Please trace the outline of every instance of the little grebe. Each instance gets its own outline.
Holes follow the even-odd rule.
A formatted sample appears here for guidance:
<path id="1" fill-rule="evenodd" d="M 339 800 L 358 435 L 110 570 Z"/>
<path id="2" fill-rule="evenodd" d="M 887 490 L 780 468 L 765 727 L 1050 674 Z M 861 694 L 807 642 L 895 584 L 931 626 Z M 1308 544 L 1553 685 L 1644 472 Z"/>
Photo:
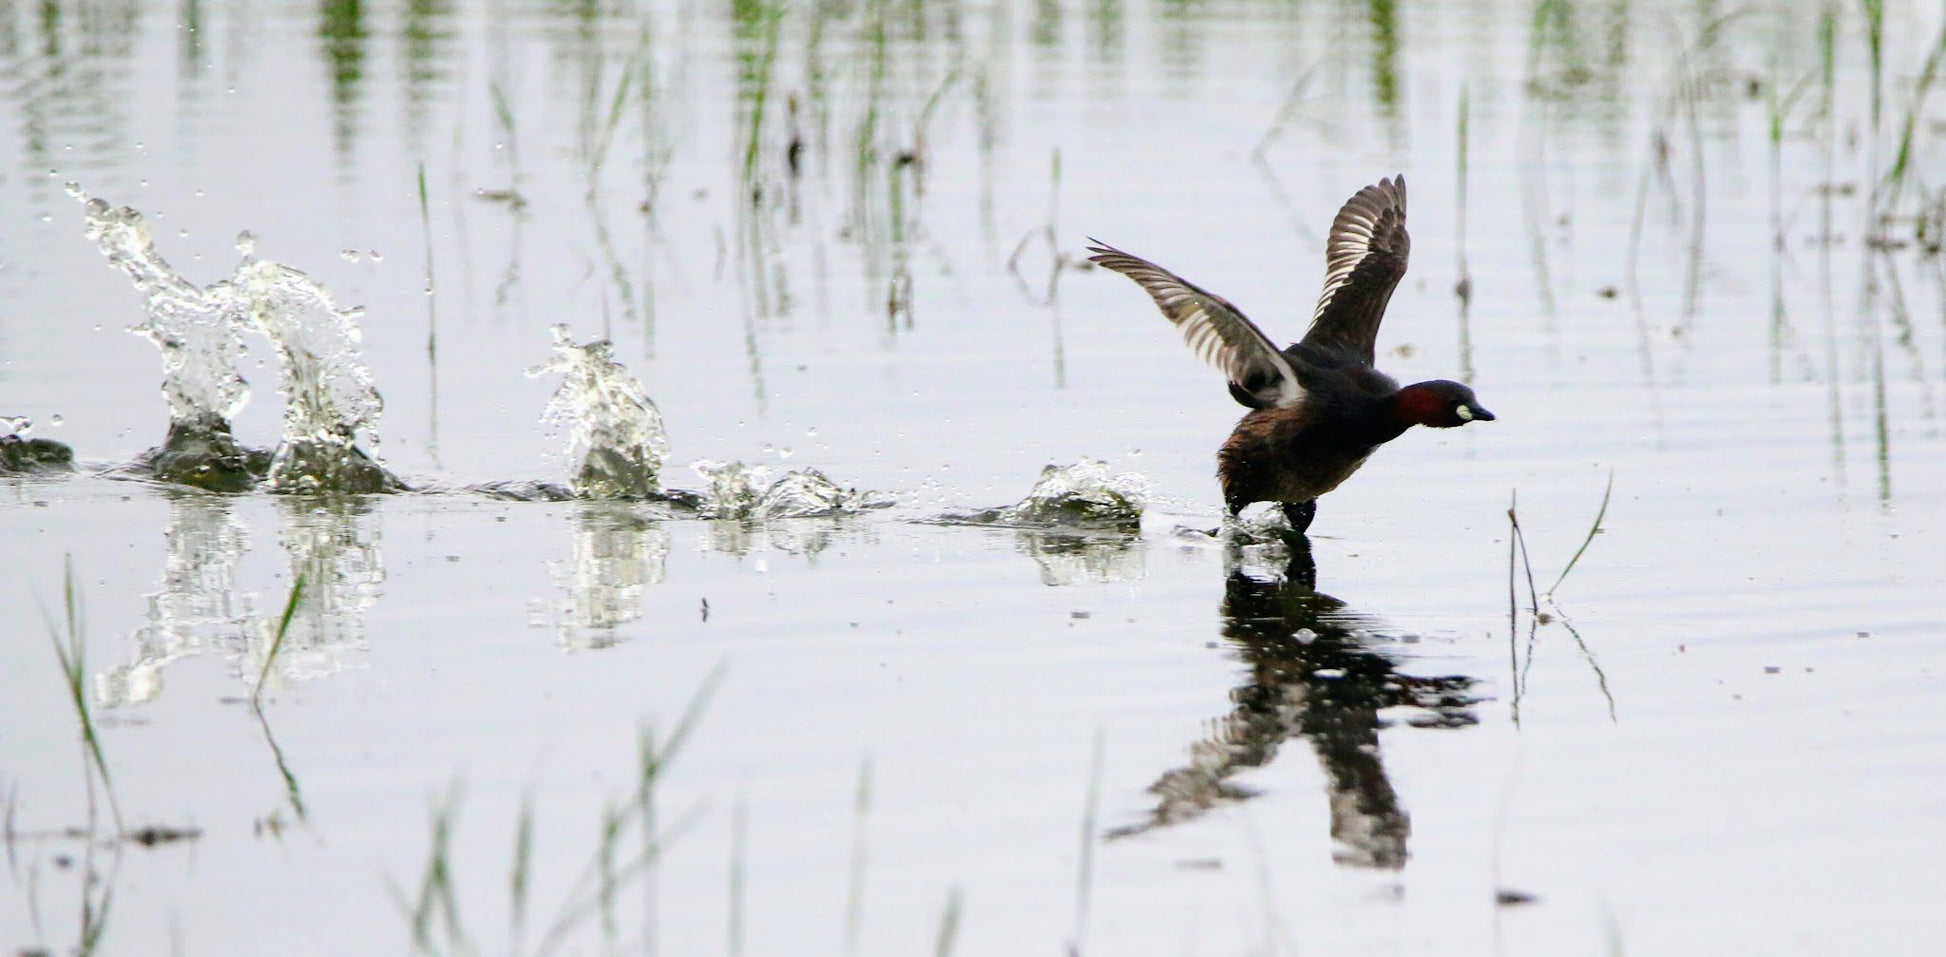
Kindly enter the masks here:
<path id="1" fill-rule="evenodd" d="M 1436 379 L 1404 386 L 1374 368 L 1375 340 L 1387 303 L 1407 267 L 1410 242 L 1406 227 L 1406 191 L 1402 175 L 1358 190 L 1338 212 L 1328 238 L 1325 283 L 1306 337 L 1282 351 L 1232 304 L 1153 263 L 1101 243 L 1088 248 L 1093 262 L 1128 276 L 1146 290 L 1195 352 L 1228 375 L 1231 396 L 1253 410 L 1244 416 L 1218 453 L 1218 474 L 1230 515 L 1259 500 L 1280 503 L 1294 530 L 1303 533 L 1315 515 L 1315 499 L 1342 484 L 1380 446 L 1417 424 L 1444 429 L 1494 419 L 1465 384 Z"/>

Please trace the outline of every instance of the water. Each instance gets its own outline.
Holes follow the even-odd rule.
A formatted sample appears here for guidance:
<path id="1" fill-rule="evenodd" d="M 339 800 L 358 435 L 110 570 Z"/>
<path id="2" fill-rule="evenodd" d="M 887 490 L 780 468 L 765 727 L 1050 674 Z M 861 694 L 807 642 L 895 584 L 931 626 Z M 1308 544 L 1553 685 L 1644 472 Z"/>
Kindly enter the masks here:
<path id="1" fill-rule="evenodd" d="M 1601 6 L 1048 3 L 737 6 L 44 4 L 0 13 L 0 406 L 0 453 L 0 792 L 10 853 L 0 943 L 65 951 L 98 934 L 102 952 L 416 949 L 390 888 L 433 916 L 417 949 L 531 951 L 564 914 L 565 950 L 659 953 L 935 952 L 947 924 L 953 953 L 1923 953 L 1946 932 L 1931 896 L 1946 880 L 1941 619 L 1946 330 L 1937 242 L 1940 97 L 1916 84 L 1942 25 L 1932 5 L 1889 3 L 1877 83 L 1861 7 L 1836 5 L 1828 105 L 1816 4 Z M 1127 281 L 1077 264 L 1087 234 L 1140 252 L 1234 302 L 1280 341 L 1298 336 L 1314 302 L 1329 215 L 1356 188 L 1398 171 L 1411 183 L 1414 259 L 1378 342 L 1387 373 L 1466 381 L 1499 420 L 1455 432 L 1408 432 L 1322 501 L 1307 551 L 1286 542 L 1274 512 L 1223 522 L 1213 453 L 1241 411 Z M 69 560 L 86 631 L 84 689 L 127 831 L 184 839 L 119 843 L 100 800 L 89 840 L 87 761 L 40 606 L 58 622 Z M 106 256 L 65 182 L 139 212 Z M 704 695 L 642 814 L 643 741 L 665 744 Z M 533 817 L 523 917 L 510 891 L 524 806 Z M 452 901 L 421 891 L 443 835 Z M 1612 473 L 1610 507 L 1574 571 L 1553 584 L 1588 534 Z M 1916 101 L 1909 177 L 1887 180 Z M 1527 548 L 1509 566 L 1512 504 Z"/>
<path id="2" fill-rule="evenodd" d="M 163 391 L 171 416 L 164 444 L 142 456 L 141 464 L 162 480 L 217 491 L 241 491 L 264 479 L 272 491 L 365 493 L 396 490 L 403 486 L 365 451 L 376 446 L 376 421 L 383 404 L 358 355 L 357 310 L 338 309 L 325 289 L 303 273 L 255 256 L 255 237 L 244 231 L 235 245 L 243 260 L 231 277 L 201 289 L 175 272 L 156 250 L 149 222 L 135 208 L 114 207 L 70 182 L 66 191 L 86 206 L 85 232 L 111 264 L 127 275 L 144 298 L 147 317 L 130 330 L 156 344 L 163 354 Z M 285 398 L 284 433 L 273 454 L 238 446 L 230 423 L 251 397 L 248 384 L 237 371 L 246 329 L 268 337 L 279 359 L 280 389 Z"/>
<path id="3" fill-rule="evenodd" d="M 670 448 L 659 412 L 639 381 L 611 357 L 612 344 L 604 340 L 575 345 L 565 324 L 552 327 L 554 358 L 527 371 L 530 378 L 560 372 L 564 379 L 544 410 L 542 419 L 568 431 L 573 490 L 584 497 L 610 499 L 650 498 L 660 491 L 659 475 Z"/>

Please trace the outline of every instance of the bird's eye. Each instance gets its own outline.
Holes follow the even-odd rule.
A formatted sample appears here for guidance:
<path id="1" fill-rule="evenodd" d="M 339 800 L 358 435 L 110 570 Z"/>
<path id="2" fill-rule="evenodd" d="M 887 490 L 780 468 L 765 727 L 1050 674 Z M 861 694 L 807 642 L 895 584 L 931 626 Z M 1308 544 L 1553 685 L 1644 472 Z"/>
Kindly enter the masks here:
<path id="1" fill-rule="evenodd" d="M 1463 421 L 1470 421 L 1474 419 L 1474 414 L 1472 409 L 1467 405 L 1463 403 L 1456 406 L 1454 410 L 1456 415 Z"/>

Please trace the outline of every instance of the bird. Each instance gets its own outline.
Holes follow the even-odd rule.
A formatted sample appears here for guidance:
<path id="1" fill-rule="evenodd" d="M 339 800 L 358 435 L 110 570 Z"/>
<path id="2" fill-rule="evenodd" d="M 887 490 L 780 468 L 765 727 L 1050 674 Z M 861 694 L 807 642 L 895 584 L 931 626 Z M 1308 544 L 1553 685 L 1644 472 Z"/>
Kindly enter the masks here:
<path id="1" fill-rule="evenodd" d="M 1229 516 L 1256 502 L 1277 503 L 1296 534 L 1306 534 L 1316 515 L 1316 499 L 1340 486 L 1380 447 L 1416 425 L 1447 429 L 1495 419 L 1466 384 L 1441 378 L 1403 386 L 1375 368 L 1375 340 L 1389 300 L 1407 268 L 1411 240 L 1406 228 L 1406 185 L 1401 174 L 1358 189 L 1337 212 L 1327 240 L 1324 285 L 1305 337 L 1282 350 L 1233 304 L 1150 261 L 1090 238 L 1089 261 L 1133 279 L 1179 330 L 1192 351 L 1228 376 L 1230 396 L 1249 409 L 1218 452 L 1218 477 Z"/>

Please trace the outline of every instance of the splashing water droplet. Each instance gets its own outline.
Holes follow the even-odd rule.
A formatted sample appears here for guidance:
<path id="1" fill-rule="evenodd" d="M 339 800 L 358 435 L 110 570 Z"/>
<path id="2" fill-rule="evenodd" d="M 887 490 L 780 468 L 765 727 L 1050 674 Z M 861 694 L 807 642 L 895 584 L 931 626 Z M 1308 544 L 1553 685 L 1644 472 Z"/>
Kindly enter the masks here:
<path id="1" fill-rule="evenodd" d="M 50 425 L 58 427 L 64 424 L 64 417 L 60 414 L 57 413 L 50 416 Z"/>
<path id="2" fill-rule="evenodd" d="M 369 250 L 366 255 L 369 260 L 374 263 L 378 263 L 383 262 L 383 256 L 376 250 Z"/>
<path id="3" fill-rule="evenodd" d="M 605 339 L 576 345 L 566 325 L 558 323 L 549 329 L 553 340 L 553 358 L 526 371 L 529 378 L 558 372 L 565 376 L 541 415 L 544 422 L 567 428 L 573 487 L 578 494 L 591 498 L 644 498 L 659 492 L 659 472 L 668 454 L 668 442 L 659 411 L 635 376 L 612 358 L 612 345 Z"/>
<path id="4" fill-rule="evenodd" d="M 982 517 L 997 523 L 1041 527 L 1071 525 L 1129 527 L 1139 526 L 1147 495 L 1147 481 L 1137 473 L 1110 474 L 1104 462 L 1084 458 L 1070 466 L 1046 465 L 1029 495 L 1019 503 Z"/>
<path id="5" fill-rule="evenodd" d="M 147 317 L 130 330 L 151 339 L 163 352 L 164 392 L 171 409 L 171 436 L 151 463 L 158 476 L 208 487 L 246 488 L 264 468 L 241 461 L 246 455 L 231 438 L 229 422 L 249 399 L 249 387 L 237 371 L 243 331 L 262 332 L 276 345 L 285 396 L 284 437 L 268 466 L 271 486 L 285 492 L 377 492 L 401 487 L 364 449 L 377 447 L 376 419 L 383 404 L 358 355 L 355 316 L 336 308 L 326 290 L 301 272 L 255 257 L 255 236 L 247 230 L 238 234 L 236 247 L 245 259 L 230 278 L 201 288 L 178 275 L 155 249 L 151 228 L 137 210 L 89 200 L 87 232 L 112 264 L 123 271 L 145 297 Z M 213 467 L 231 474 L 213 485 L 192 476 Z M 177 458 L 185 463 L 179 478 L 169 474 Z"/>
<path id="6" fill-rule="evenodd" d="M 85 231 L 112 265 L 126 274 L 144 298 L 146 317 L 129 330 L 152 341 L 162 352 L 164 378 L 162 389 L 169 404 L 171 423 L 227 423 L 249 400 L 249 386 L 235 371 L 244 306 L 231 283 L 221 282 L 204 289 L 184 280 L 155 249 L 150 227 L 140 212 L 128 207 L 112 207 L 104 200 L 76 191 L 75 198 L 85 201 L 86 217 Z"/>
<path id="7" fill-rule="evenodd" d="M 772 481 L 770 469 L 738 462 L 698 461 L 691 466 L 705 481 L 703 513 L 710 518 L 777 519 L 847 514 L 892 505 L 892 499 L 880 492 L 841 487 L 815 468 L 790 471 Z"/>
<path id="8" fill-rule="evenodd" d="M 354 249 L 346 249 L 341 251 L 341 257 L 346 261 L 350 263 L 358 263 L 360 260 L 360 253 Z"/>
<path id="9" fill-rule="evenodd" d="M 401 485 L 367 452 L 378 447 L 377 420 L 384 405 L 357 350 L 362 333 L 356 323 L 360 310 L 338 308 L 327 290 L 308 275 L 272 261 L 248 259 L 233 280 L 247 297 L 249 318 L 276 346 L 282 389 L 286 396 L 283 437 L 267 478 L 274 489 L 304 492 L 372 492 L 396 489 Z"/>

